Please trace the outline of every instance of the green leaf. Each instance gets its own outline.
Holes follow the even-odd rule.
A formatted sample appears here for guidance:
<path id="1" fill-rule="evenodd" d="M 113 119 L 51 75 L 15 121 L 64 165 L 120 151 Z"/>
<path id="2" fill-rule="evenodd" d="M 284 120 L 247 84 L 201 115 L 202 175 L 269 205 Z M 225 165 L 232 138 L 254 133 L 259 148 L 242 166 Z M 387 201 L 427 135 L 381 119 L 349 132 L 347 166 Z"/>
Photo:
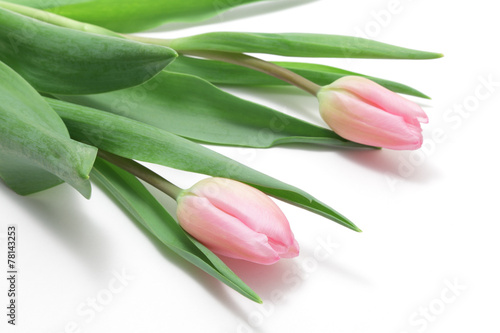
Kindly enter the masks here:
<path id="1" fill-rule="evenodd" d="M 346 58 L 408 59 L 430 59 L 442 57 L 442 54 L 409 49 L 357 37 L 334 35 L 299 33 L 283 33 L 279 34 L 263 33 L 228 32 L 213 32 L 186 37 L 165 41 L 165 44 L 181 53 L 192 51 L 219 51 L 239 53 L 263 53 L 299 57 L 323 57 Z"/>
<path id="2" fill-rule="evenodd" d="M 212 144 L 261 148 L 290 143 L 306 143 L 326 145 L 337 147 L 367 147 L 346 140 L 329 130 L 311 124 L 261 105 L 238 98 L 221 90 L 203 79 L 194 76 L 164 71 L 153 79 L 140 86 L 118 91 L 89 96 L 59 96 L 64 100 L 125 116 L 199 142 Z"/>
<path id="3" fill-rule="evenodd" d="M 27 5 L 17 4 L 0 0 L 0 7 L 36 20 L 62 27 L 81 31 L 83 32 L 99 34 L 124 39 L 124 36 L 120 34 L 104 28 L 87 23 L 77 21 L 42 10 L 30 7 Z"/>
<path id="4" fill-rule="evenodd" d="M 214 84 L 229 85 L 252 86 L 264 86 L 289 85 L 289 83 L 264 73 L 240 66 L 220 61 L 209 60 L 180 56 L 167 67 L 168 71 L 188 74 L 200 77 Z M 395 92 L 425 98 L 430 98 L 417 90 L 405 85 L 395 82 L 361 74 L 333 67 L 323 65 L 306 63 L 286 62 L 273 62 L 276 64 L 292 71 L 322 86 L 327 85 L 340 78 L 347 75 L 353 75 L 365 77 Z"/>
<path id="5" fill-rule="evenodd" d="M 249 287 L 215 255 L 203 245 L 185 233 L 175 220 L 141 183 L 133 176 L 127 172 L 99 158 L 97 158 L 92 174 L 92 178 L 105 188 L 121 205 L 131 216 L 170 249 L 185 259 L 253 301 L 263 303 L 258 295 Z"/>
<path id="6" fill-rule="evenodd" d="M 21 195 L 25 195 L 44 190 L 66 181 L 88 198 L 91 190 L 88 176 L 93 164 L 96 154 L 96 148 L 71 140 L 64 124 L 56 113 L 30 85 L 4 63 L 0 62 L 0 176 L 10 188 Z"/>
<path id="7" fill-rule="evenodd" d="M 277 180 L 215 152 L 198 144 L 152 126 L 127 118 L 102 111 L 69 103 L 62 101 L 47 99 L 50 104 L 62 118 L 69 130 L 72 137 L 76 140 L 89 143 L 101 149 L 123 157 L 159 164 L 178 169 L 214 176 L 234 179 L 251 185 L 272 196 L 323 216 L 354 230 L 360 231 L 353 223 L 339 213 L 316 199 L 306 192 Z"/>
<path id="8" fill-rule="evenodd" d="M 240 0 L 236 1 L 218 0 L 144 0 L 140 1 L 132 0 L 9 0 L 11 2 L 47 10 L 67 17 L 101 26 L 119 32 L 137 32 L 152 28 L 168 22 L 191 21 L 197 21 L 218 15 L 230 8 L 263 0 Z"/>
<path id="9" fill-rule="evenodd" d="M 39 91 L 48 93 L 67 94 L 88 94 L 116 90 L 141 84 L 155 75 L 176 57 L 176 52 L 166 47 L 145 44 L 124 39 L 84 32 L 51 24 L 1 8 L 0 9 L 0 59 L 21 75 L 33 86 Z"/>
<path id="10" fill-rule="evenodd" d="M 67 5 L 87 2 L 88 0 L 10 0 L 7 2 L 15 3 L 21 5 L 28 6 L 36 8 L 47 8 L 56 7 L 62 5 Z"/>

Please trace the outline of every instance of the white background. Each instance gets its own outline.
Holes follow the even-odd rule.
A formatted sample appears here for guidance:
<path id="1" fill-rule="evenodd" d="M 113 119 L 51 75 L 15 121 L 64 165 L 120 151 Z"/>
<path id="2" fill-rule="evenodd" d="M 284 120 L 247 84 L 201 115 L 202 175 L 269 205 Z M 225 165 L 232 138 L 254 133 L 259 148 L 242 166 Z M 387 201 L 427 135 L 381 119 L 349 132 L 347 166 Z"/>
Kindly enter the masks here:
<path id="1" fill-rule="evenodd" d="M 258 306 L 161 247 L 95 186 L 92 199 L 88 202 L 66 184 L 29 197 L 20 197 L 0 185 L 1 218 L 0 273 L 6 271 L 5 227 L 11 223 L 18 224 L 19 295 L 18 326 L 13 328 L 6 325 L 6 279 L 0 274 L 0 331 L 53 333 L 76 332 L 333 332 L 337 333 L 497 332 L 500 308 L 499 231 L 499 159 L 495 157 L 498 150 L 500 115 L 499 107 L 500 84 L 497 5 L 492 1 L 463 2 L 422 0 L 294 1 L 261 2 L 228 12 L 199 25 L 176 24 L 156 29 L 167 37 L 183 36 L 210 31 L 303 32 L 355 35 L 407 47 L 444 53 L 445 58 L 425 61 L 315 59 L 319 62 L 408 84 L 433 97 L 432 101 L 420 100 L 431 120 L 424 128 L 425 144 L 419 152 L 373 151 L 343 151 L 313 147 L 274 148 L 268 150 L 216 148 L 216 150 L 272 176 L 303 189 L 350 217 L 365 232 L 358 234 L 321 217 L 280 202 L 301 246 L 301 256 L 266 267 L 232 260 L 226 261 L 266 302 Z M 233 92 L 320 125 L 315 99 L 295 89 L 234 89 Z M 189 187 L 199 177 L 163 168 L 154 168 L 181 186 Z M 99 311 L 90 311 L 91 298 L 100 298 Z M 115 275 L 126 274 L 118 281 Z"/>

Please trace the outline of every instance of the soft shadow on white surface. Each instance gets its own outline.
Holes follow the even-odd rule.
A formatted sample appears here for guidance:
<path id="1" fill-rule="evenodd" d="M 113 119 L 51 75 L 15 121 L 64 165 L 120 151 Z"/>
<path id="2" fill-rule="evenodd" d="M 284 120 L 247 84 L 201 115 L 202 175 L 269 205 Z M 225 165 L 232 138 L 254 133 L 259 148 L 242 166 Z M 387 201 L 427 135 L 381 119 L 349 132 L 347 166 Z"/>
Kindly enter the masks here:
<path id="1" fill-rule="evenodd" d="M 443 176 L 442 171 L 433 166 L 430 162 L 431 158 L 421 151 L 397 151 L 386 149 L 346 149 L 326 146 L 305 144 L 288 144 L 278 146 L 282 149 L 296 150 L 298 153 L 300 150 L 307 151 L 313 151 L 322 154 L 334 154 L 372 171 L 380 173 L 381 176 L 390 176 L 391 178 L 413 182 L 426 183 L 439 179 Z M 418 154 L 418 157 L 410 157 L 411 154 Z"/>
<path id="2" fill-rule="evenodd" d="M 186 279 L 191 279 L 204 288 L 213 298 L 218 300 L 222 305 L 236 317 L 244 320 L 245 314 L 242 308 L 230 297 L 230 293 L 236 293 L 233 290 L 226 286 L 221 282 L 179 256 L 166 247 L 166 246 L 142 226 L 136 223 L 137 228 L 141 231 L 156 248 L 166 260 L 174 264 L 183 270 L 186 275 Z"/>
<path id="3" fill-rule="evenodd" d="M 12 195 L 12 201 L 31 215 L 35 217 L 40 226 L 44 227 L 53 234 L 57 236 L 58 241 L 79 258 L 93 271 L 98 271 L 107 266 L 108 262 L 107 251 L 107 241 L 103 237 L 101 230 L 91 222 L 80 203 L 75 200 L 78 195 L 75 190 L 66 185 L 61 185 L 54 188 L 39 193 L 24 197 L 17 195 Z M 43 248 L 39 251 L 43 252 Z M 6 191 L 9 189 L 2 189 Z"/>
<path id="4" fill-rule="evenodd" d="M 304 5 L 319 0 L 286 0 L 278 1 L 266 1 L 255 3 L 233 8 L 209 19 L 199 22 L 191 23 L 187 22 L 171 23 L 166 24 L 148 31 L 149 32 L 161 32 L 179 30 L 194 27 L 233 21 L 249 17 L 254 17 L 270 13 L 284 10 L 288 8 Z"/>
<path id="5" fill-rule="evenodd" d="M 323 274 L 328 274 L 334 279 L 339 278 L 348 280 L 356 284 L 362 285 L 366 285 L 370 284 L 369 280 L 365 277 L 354 271 L 338 263 L 332 258 L 328 258 L 324 260 L 319 260 L 315 257 L 315 253 L 314 249 L 302 246 L 299 257 L 288 259 L 282 259 L 278 262 L 272 265 L 262 265 L 240 260 L 230 258 L 222 257 L 223 261 L 244 281 L 259 294 L 264 301 L 273 299 L 277 293 L 282 293 L 284 299 L 302 287 L 309 283 L 313 283 L 312 278 L 320 268 Z"/>
<path id="6" fill-rule="evenodd" d="M 372 170 L 378 172 L 382 175 L 390 175 L 393 177 L 407 180 L 413 182 L 426 183 L 441 177 L 441 171 L 424 162 L 429 157 L 424 155 L 418 155 L 423 157 L 418 159 L 418 163 L 413 162 L 417 159 L 409 157 L 412 152 L 394 151 L 384 149 L 380 150 L 339 150 L 337 153 L 347 159 Z M 416 153 L 422 154 L 420 151 Z"/>
<path id="7" fill-rule="evenodd" d="M 220 258 L 246 283 L 264 299 L 268 299 L 270 295 L 274 290 L 279 289 L 283 292 L 287 292 L 288 291 L 286 287 L 283 283 L 282 277 L 289 271 L 294 270 L 294 264 L 293 260 L 282 260 L 272 265 L 262 265 L 236 259 L 224 257 Z"/>
<path id="8" fill-rule="evenodd" d="M 125 214 L 129 216 L 130 222 L 134 224 L 139 231 L 151 242 L 162 256 L 168 261 L 174 264 L 185 272 L 186 276 L 186 279 L 191 279 L 201 286 L 224 306 L 227 310 L 231 312 L 237 317 L 243 320 L 244 314 L 243 310 L 238 305 L 229 295 L 229 293 L 234 293 L 234 291 L 225 286 L 223 283 L 181 257 L 175 253 L 166 246 L 148 230 L 125 211 L 123 210 Z M 174 201 L 168 198 L 157 190 L 148 185 L 146 186 L 156 194 L 157 198 L 171 214 L 175 214 L 175 209 L 172 209 L 175 205 Z M 110 195 L 110 199 L 115 202 L 117 206 L 121 207 L 121 205 Z"/>

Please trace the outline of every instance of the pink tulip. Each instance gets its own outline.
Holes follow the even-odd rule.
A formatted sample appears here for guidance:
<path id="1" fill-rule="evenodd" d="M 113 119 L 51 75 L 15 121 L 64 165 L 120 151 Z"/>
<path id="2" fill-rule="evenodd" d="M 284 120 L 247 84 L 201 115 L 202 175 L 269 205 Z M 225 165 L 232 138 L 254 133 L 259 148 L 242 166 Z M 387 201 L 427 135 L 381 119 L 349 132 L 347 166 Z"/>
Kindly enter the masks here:
<path id="1" fill-rule="evenodd" d="M 345 76 L 322 88 L 318 94 L 321 116 L 331 129 L 346 139 L 368 145 L 398 150 L 417 149 L 421 146 L 423 141 L 420 123 L 427 123 L 428 119 L 421 107 L 414 103 L 366 78 L 354 76 Z"/>
<path id="2" fill-rule="evenodd" d="M 285 216 L 275 203 L 266 195 L 255 188 L 239 182 L 222 178 L 208 178 L 197 183 L 189 189 L 183 191 L 178 198 L 177 217 L 182 228 L 215 253 L 234 258 L 241 259 L 261 264 L 271 264 L 276 262 L 281 258 L 289 258 L 297 256 L 299 252 L 299 246 L 295 239 Z"/>

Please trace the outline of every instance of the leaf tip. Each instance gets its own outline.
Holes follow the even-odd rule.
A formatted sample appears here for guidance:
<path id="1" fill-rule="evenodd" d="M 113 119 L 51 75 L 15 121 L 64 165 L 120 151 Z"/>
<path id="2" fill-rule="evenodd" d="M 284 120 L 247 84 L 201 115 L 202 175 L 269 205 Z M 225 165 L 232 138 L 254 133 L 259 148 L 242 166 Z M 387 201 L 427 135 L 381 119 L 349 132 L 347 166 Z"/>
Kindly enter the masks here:
<path id="1" fill-rule="evenodd" d="M 440 53 L 431 52 L 427 52 L 427 56 L 423 59 L 438 59 L 444 57 L 444 54 Z"/>
<path id="2" fill-rule="evenodd" d="M 343 223 L 341 224 L 348 228 L 359 233 L 360 233 L 363 231 L 353 223 L 351 221 L 347 220 L 346 221 L 342 221 Z"/>
<path id="3" fill-rule="evenodd" d="M 263 304 L 263 300 L 258 296 L 256 294 L 256 299 L 255 297 L 254 301 L 259 304 Z"/>

